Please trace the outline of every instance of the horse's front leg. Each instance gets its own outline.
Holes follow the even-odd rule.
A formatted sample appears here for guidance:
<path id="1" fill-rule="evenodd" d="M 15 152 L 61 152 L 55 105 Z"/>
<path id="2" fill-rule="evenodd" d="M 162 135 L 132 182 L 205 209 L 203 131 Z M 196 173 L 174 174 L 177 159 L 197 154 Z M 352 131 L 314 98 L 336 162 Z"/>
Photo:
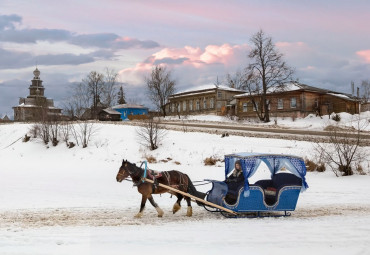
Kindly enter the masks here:
<path id="1" fill-rule="evenodd" d="M 163 211 L 154 200 L 152 196 L 150 194 L 149 198 L 148 198 L 153 207 L 155 207 L 155 209 L 156 209 L 158 213 L 158 217 L 162 217 L 164 213 Z"/>
<path id="2" fill-rule="evenodd" d="M 135 218 L 141 218 L 143 214 L 143 211 L 145 207 L 145 202 L 146 204 L 147 197 L 146 195 L 142 195 L 142 199 L 139 213 L 135 215 Z"/>
<path id="3" fill-rule="evenodd" d="M 173 214 L 174 214 L 181 209 L 181 201 L 183 198 L 184 197 L 180 194 L 176 194 L 177 198 L 178 198 L 173 207 Z"/>

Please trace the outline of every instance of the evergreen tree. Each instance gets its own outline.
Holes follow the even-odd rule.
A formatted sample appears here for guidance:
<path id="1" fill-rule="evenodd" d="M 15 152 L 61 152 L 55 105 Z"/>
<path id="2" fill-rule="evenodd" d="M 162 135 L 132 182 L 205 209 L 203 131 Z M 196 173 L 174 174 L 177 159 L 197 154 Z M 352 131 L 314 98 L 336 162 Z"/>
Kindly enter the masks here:
<path id="1" fill-rule="evenodd" d="M 117 103 L 120 104 L 126 104 L 124 90 L 123 92 L 123 87 L 121 86 L 118 93 L 118 99 Z"/>

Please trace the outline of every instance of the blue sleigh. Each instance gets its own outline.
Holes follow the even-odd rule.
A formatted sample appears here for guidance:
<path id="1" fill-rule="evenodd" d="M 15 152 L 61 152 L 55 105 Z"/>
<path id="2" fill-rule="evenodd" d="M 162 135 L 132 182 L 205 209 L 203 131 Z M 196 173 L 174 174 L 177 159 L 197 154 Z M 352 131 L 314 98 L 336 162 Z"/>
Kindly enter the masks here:
<path id="1" fill-rule="evenodd" d="M 231 214 L 219 209 L 205 207 L 208 211 L 221 213 L 227 217 L 253 217 L 276 216 L 290 216 L 289 211 L 294 211 L 298 200 L 299 194 L 308 188 L 305 178 L 306 172 L 306 167 L 302 158 L 290 155 L 265 154 L 255 153 L 237 153 L 235 154 L 225 155 L 225 179 L 232 171 L 237 160 L 240 162 L 245 179 L 244 186 L 237 190 L 235 196 L 236 199 L 231 201 L 227 199 L 229 192 L 227 183 L 224 181 L 208 180 L 212 182 L 212 189 L 207 192 L 207 201 L 236 212 L 237 216 Z M 253 184 L 249 184 L 249 178 L 253 176 L 262 162 L 266 164 L 271 173 L 271 179 L 258 181 Z"/>

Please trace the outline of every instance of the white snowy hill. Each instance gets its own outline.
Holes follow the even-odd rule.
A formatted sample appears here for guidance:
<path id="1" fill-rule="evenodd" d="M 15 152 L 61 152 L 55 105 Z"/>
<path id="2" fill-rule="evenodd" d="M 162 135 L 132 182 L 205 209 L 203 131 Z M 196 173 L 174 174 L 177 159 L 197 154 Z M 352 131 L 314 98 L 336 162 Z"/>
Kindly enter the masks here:
<path id="1" fill-rule="evenodd" d="M 0 254 L 134 254 L 148 252 L 152 254 L 229 254 L 237 253 L 276 254 L 368 254 L 370 223 L 370 175 L 358 175 L 337 178 L 329 169 L 323 173 L 307 173 L 309 189 L 300 195 L 296 211 L 292 212 L 292 216 L 285 218 L 227 219 L 220 215 L 210 213 L 193 203 L 193 218 L 186 217 L 186 202 L 175 216 L 171 211 L 175 199 L 166 194 L 153 197 L 165 212 L 164 218 L 157 218 L 155 209 L 148 202 L 142 219 L 132 218 L 139 210 L 141 197 L 130 182 L 117 183 L 115 177 L 123 158 L 138 164 L 148 156 L 154 156 L 159 163 L 148 164 L 150 168 L 157 170 L 177 170 L 187 173 L 192 180 L 215 179 L 224 180 L 224 166 L 221 161 L 214 166 L 204 166 L 203 159 L 212 156 L 222 159 L 223 155 L 235 152 L 261 152 L 291 154 L 313 158 L 313 144 L 309 142 L 231 136 L 223 138 L 219 135 L 174 131 L 169 131 L 157 150 L 151 151 L 138 143 L 135 126 L 108 124 L 95 124 L 99 131 L 87 148 L 75 147 L 70 149 L 62 142 L 55 147 L 45 145 L 37 138 L 25 143 L 21 139 L 29 130 L 32 124 L 6 124 L 0 126 Z M 268 175 L 267 170 L 262 170 L 254 179 L 262 178 Z M 201 191 L 208 191 L 210 186 L 199 186 Z M 305 125 L 315 123 L 308 120 Z M 290 127 L 300 122 L 296 120 Z M 370 172 L 369 166 L 365 171 Z"/>

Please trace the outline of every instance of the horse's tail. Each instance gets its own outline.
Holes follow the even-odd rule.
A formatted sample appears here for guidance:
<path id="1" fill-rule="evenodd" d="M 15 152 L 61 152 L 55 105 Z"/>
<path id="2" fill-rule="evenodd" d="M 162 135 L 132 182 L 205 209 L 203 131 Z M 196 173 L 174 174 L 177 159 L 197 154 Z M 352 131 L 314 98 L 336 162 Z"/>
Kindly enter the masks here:
<path id="1" fill-rule="evenodd" d="M 188 175 L 186 175 L 188 179 L 188 188 L 187 192 L 192 195 L 201 199 L 204 199 L 206 195 L 206 193 L 201 192 L 197 191 L 191 180 Z M 203 203 L 202 202 L 196 201 L 199 206 L 203 205 Z"/>

